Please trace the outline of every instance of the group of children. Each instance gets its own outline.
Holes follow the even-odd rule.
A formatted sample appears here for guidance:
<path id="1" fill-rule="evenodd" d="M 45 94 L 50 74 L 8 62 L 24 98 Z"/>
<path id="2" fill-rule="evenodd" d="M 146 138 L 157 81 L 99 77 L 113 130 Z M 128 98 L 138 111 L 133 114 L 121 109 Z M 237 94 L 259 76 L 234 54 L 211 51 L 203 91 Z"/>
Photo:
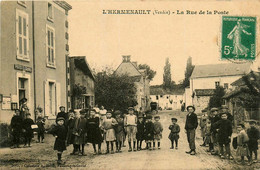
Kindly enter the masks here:
<path id="1" fill-rule="evenodd" d="M 13 138 L 13 144 L 11 148 L 20 148 L 19 143 L 20 145 L 20 138 L 23 137 L 24 141 L 24 147 L 31 147 L 31 141 L 34 136 L 33 133 L 34 131 L 32 125 L 34 125 L 35 124 L 33 120 L 31 119 L 31 115 L 30 113 L 26 113 L 24 119 L 21 115 L 20 117 L 20 110 L 18 109 L 15 110 L 15 115 L 12 117 L 11 122 L 10 124 Z M 39 143 L 41 139 L 42 144 L 44 141 L 44 136 L 45 128 L 44 130 L 45 119 L 43 119 L 40 113 L 36 121 L 37 128 L 36 129 L 38 136 L 38 141 Z"/>
<path id="2" fill-rule="evenodd" d="M 225 106 L 222 107 L 222 111 L 220 114 L 218 108 L 211 108 L 211 115 L 207 117 L 206 111 L 204 110 L 200 121 L 201 131 L 202 129 L 203 144 L 200 146 L 205 146 L 208 144 L 210 148 L 206 151 L 211 153 L 213 155 L 219 155 L 221 159 L 228 159 L 233 160 L 234 158 L 231 153 L 230 145 L 231 141 L 231 137 L 233 129 L 232 126 L 233 117 L 227 110 Z M 248 159 L 248 165 L 251 165 L 252 162 L 257 162 L 257 154 L 258 144 L 257 140 L 259 139 L 259 132 L 255 125 L 256 125 L 256 121 L 250 121 L 250 127 L 246 133 L 244 123 L 237 124 L 237 130 L 238 134 L 237 137 L 233 138 L 233 142 L 232 142 L 234 149 L 237 149 L 237 156 L 240 156 L 242 159 L 238 161 L 245 165 L 244 158 L 245 155 Z M 252 161 L 252 152 L 255 156 L 255 161 Z"/>

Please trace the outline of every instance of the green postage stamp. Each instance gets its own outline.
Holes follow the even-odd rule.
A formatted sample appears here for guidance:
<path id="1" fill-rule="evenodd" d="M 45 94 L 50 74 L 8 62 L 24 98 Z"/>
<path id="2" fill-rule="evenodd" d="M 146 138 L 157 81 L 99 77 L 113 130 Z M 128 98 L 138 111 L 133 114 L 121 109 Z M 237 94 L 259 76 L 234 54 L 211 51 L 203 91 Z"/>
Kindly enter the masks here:
<path id="1" fill-rule="evenodd" d="M 221 59 L 243 60 L 255 60 L 256 54 L 256 17 L 247 17 L 227 16 L 223 16 L 222 19 L 222 32 L 221 53 Z"/>

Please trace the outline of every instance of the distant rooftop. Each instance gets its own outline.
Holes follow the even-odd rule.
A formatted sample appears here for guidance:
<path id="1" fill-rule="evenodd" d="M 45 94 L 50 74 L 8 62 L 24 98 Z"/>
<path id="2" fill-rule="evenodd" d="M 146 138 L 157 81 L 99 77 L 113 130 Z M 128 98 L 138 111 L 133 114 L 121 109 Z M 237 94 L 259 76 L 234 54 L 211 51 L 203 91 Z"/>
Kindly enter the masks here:
<path id="1" fill-rule="evenodd" d="M 210 77 L 227 76 L 244 75 L 248 73 L 249 73 L 251 63 L 236 64 L 234 63 L 229 63 L 225 64 L 219 64 L 201 65 L 195 65 L 195 67 L 192 73 L 191 78 L 201 78 Z"/>

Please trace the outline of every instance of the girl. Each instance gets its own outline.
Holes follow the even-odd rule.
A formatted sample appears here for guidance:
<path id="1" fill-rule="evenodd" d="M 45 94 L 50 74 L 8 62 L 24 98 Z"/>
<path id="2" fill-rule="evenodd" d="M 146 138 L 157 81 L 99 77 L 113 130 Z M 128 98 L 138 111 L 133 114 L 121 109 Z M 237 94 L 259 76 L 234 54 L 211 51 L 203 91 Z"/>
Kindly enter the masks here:
<path id="1" fill-rule="evenodd" d="M 104 139 L 106 140 L 107 148 L 106 154 L 110 153 L 109 152 L 109 142 L 111 145 L 111 154 L 115 153 L 114 152 L 113 147 L 113 143 L 115 140 L 116 139 L 115 134 L 114 126 L 118 123 L 116 121 L 113 117 L 112 119 L 112 113 L 109 109 L 106 114 L 106 120 L 105 118 L 102 124 L 102 129 L 103 129 L 105 134 L 104 135 Z"/>
<path id="2" fill-rule="evenodd" d="M 160 120 L 160 116 L 155 116 L 154 119 L 155 120 L 154 125 L 154 134 L 155 132 L 154 136 L 153 149 L 155 149 L 155 141 L 157 141 L 158 145 L 158 149 L 160 149 L 160 139 L 162 139 L 162 133 L 163 129 L 162 124 L 158 121 Z"/>
<path id="3" fill-rule="evenodd" d="M 56 126 L 49 132 L 56 138 L 55 141 L 54 146 L 54 150 L 57 150 L 58 162 L 57 160 L 58 165 L 64 164 L 64 163 L 61 159 L 63 151 L 66 150 L 66 145 L 65 141 L 66 143 L 67 130 L 64 125 L 65 121 L 66 120 L 62 117 L 60 117 L 56 119 L 57 126 Z"/>
<path id="4" fill-rule="evenodd" d="M 101 154 L 101 144 L 103 141 L 102 134 L 101 136 L 101 131 L 99 127 L 100 120 L 99 117 L 96 117 L 96 110 L 91 110 L 90 112 L 90 116 L 87 120 L 87 142 L 92 143 L 94 151 L 94 154 Z M 98 144 L 98 152 L 97 152 L 96 148 L 96 144 Z"/>
<path id="5" fill-rule="evenodd" d="M 26 147 L 28 143 L 28 147 L 31 147 L 31 139 L 32 139 L 34 135 L 33 134 L 33 130 L 31 126 L 32 125 L 34 124 L 33 120 L 30 118 L 31 114 L 29 113 L 26 114 L 26 118 L 23 122 L 24 135 L 25 141 L 24 147 Z"/>
<path id="6" fill-rule="evenodd" d="M 116 138 L 116 152 L 118 153 L 122 152 L 121 149 L 124 138 L 124 120 L 121 116 L 121 112 L 119 111 L 115 111 L 116 119 L 117 123 L 119 123 L 115 126 Z"/>
<path id="7" fill-rule="evenodd" d="M 43 118 L 41 113 L 39 113 L 36 123 L 38 127 L 37 132 L 38 137 L 38 141 L 37 141 L 39 144 L 41 138 L 41 142 L 44 143 L 44 138 L 45 126 L 44 128 L 45 123 L 45 119 Z"/>
<path id="8" fill-rule="evenodd" d="M 171 131 L 168 138 L 171 140 L 171 148 L 169 149 L 174 149 L 174 141 L 175 143 L 175 149 L 178 149 L 178 143 L 180 128 L 178 124 L 177 123 L 177 119 L 175 118 L 170 119 L 172 120 L 172 125 L 169 126 L 170 131 Z"/>
<path id="9" fill-rule="evenodd" d="M 74 144 L 76 144 L 77 150 L 78 152 L 80 145 L 82 146 L 81 153 L 78 154 L 84 156 L 86 155 L 84 151 L 84 147 L 86 142 L 86 131 L 87 121 L 85 117 L 85 112 L 86 114 L 85 110 L 80 110 L 80 118 L 76 118 L 74 127 L 73 131 L 75 136 Z"/>
<path id="10" fill-rule="evenodd" d="M 237 127 L 238 132 L 237 141 L 237 146 L 238 144 L 237 151 L 237 155 L 240 156 L 241 156 L 241 160 L 239 162 L 244 165 L 245 164 L 244 160 L 244 156 L 246 156 L 248 160 L 248 165 L 252 164 L 251 163 L 250 153 L 248 148 L 248 144 L 247 143 L 249 140 L 248 136 L 244 129 L 245 128 L 244 124 L 238 124 Z"/>
<path id="11" fill-rule="evenodd" d="M 73 144 L 73 152 L 69 154 L 71 155 L 75 155 L 77 148 L 75 144 L 74 143 L 75 135 L 73 134 L 73 130 L 75 123 L 75 114 L 73 110 L 70 110 L 68 116 L 69 114 L 69 118 L 67 122 L 68 129 L 67 142 L 67 146 L 70 146 L 68 145 Z"/>

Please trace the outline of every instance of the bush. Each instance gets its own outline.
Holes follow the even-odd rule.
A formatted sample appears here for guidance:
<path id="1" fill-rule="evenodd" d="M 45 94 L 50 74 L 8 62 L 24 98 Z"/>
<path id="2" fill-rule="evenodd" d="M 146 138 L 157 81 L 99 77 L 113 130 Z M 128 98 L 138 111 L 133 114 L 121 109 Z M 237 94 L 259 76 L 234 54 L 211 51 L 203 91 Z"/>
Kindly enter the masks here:
<path id="1" fill-rule="evenodd" d="M 0 147 L 7 147 L 11 146 L 12 142 L 11 130 L 10 125 L 9 125 L 6 123 L 0 123 Z"/>

